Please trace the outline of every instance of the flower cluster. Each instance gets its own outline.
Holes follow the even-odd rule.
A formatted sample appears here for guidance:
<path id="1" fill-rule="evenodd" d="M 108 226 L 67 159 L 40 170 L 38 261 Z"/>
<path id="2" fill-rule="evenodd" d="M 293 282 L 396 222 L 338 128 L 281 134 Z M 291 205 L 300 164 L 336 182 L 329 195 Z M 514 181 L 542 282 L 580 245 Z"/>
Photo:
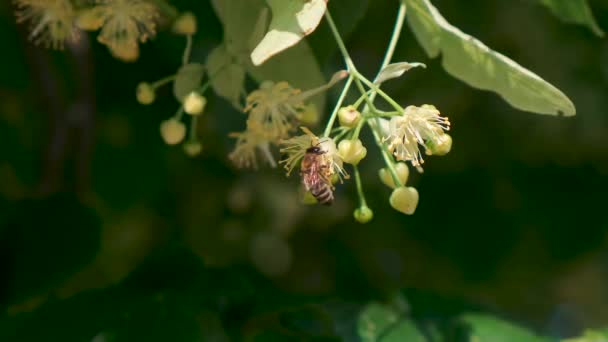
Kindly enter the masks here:
<path id="1" fill-rule="evenodd" d="M 267 164 L 275 168 L 277 164 L 271 150 L 272 146 L 278 146 L 288 139 L 300 124 L 315 122 L 319 114 L 314 104 L 306 104 L 306 100 L 315 95 L 326 90 L 347 76 L 347 72 L 341 71 L 334 74 L 330 81 L 326 84 L 314 89 L 303 91 L 293 87 L 286 82 L 265 81 L 260 84 L 259 89 L 253 91 L 247 96 L 244 111 L 247 116 L 245 131 L 231 134 L 237 141 L 234 149 L 228 156 L 237 167 L 246 168 L 258 168 L 257 156 L 261 155 Z M 301 137 L 300 142 L 305 140 L 307 135 Z M 309 139 L 307 147 L 311 147 Z"/>
<path id="2" fill-rule="evenodd" d="M 235 148 L 228 157 L 239 167 L 254 168 L 258 167 L 256 150 L 260 152 L 268 164 L 275 167 L 276 162 L 270 149 L 271 145 L 277 145 L 284 139 L 288 138 L 300 122 L 307 107 L 304 103 L 305 99 L 300 90 L 292 87 L 286 82 L 278 82 L 266 81 L 261 84 L 260 88 L 250 93 L 247 97 L 244 111 L 248 116 L 246 122 L 246 131 L 231 134 L 238 139 Z"/>
<path id="3" fill-rule="evenodd" d="M 114 57 L 123 61 L 131 62 L 137 59 L 139 55 L 139 44 L 147 41 L 155 36 L 157 23 L 161 16 L 161 8 L 165 10 L 162 15 L 171 18 L 176 16 L 177 11 L 163 0 L 13 0 L 16 7 L 17 22 L 27 22 L 31 25 L 30 38 L 34 43 L 55 49 L 63 49 L 66 43 L 72 43 L 77 42 L 82 30 L 91 31 L 99 30 L 98 41 L 106 46 Z M 179 34 L 192 34 L 196 29 L 193 13 L 186 12 L 174 21 L 172 32 Z"/>
<path id="4" fill-rule="evenodd" d="M 96 5 L 82 12 L 77 21 L 78 25 L 83 29 L 93 31 L 100 30 L 98 41 L 107 46 L 113 56 L 124 61 L 130 62 L 136 60 L 139 56 L 139 42 L 143 43 L 156 34 L 156 21 L 159 17 L 159 13 L 156 6 L 144 0 L 96 0 Z"/>
<path id="5" fill-rule="evenodd" d="M 450 129 L 450 123 L 447 118 L 440 116 L 440 112 L 432 105 L 424 105 L 420 107 L 412 106 L 406 107 L 402 115 L 391 117 L 389 125 L 389 134 L 384 140 L 389 142 L 388 148 L 394 155 L 397 160 L 404 161 L 409 161 L 414 167 L 418 167 L 425 162 L 421 154 L 419 147 L 424 145 L 427 156 L 433 154 L 433 150 L 438 151 L 444 151 L 437 154 L 446 154 L 449 150 L 451 146 L 451 138 L 444 132 Z"/>
<path id="6" fill-rule="evenodd" d="M 35 44 L 41 44 L 54 49 L 63 49 L 66 42 L 76 42 L 79 36 L 78 31 L 74 24 L 76 16 L 76 12 L 70 0 L 15 0 L 17 23 L 28 21 L 31 25 L 30 38 Z"/>

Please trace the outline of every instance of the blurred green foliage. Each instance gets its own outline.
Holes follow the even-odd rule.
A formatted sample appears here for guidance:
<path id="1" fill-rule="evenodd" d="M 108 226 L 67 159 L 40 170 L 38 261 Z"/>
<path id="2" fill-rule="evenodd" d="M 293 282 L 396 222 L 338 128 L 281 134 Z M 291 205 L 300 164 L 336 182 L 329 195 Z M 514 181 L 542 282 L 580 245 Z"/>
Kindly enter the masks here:
<path id="1" fill-rule="evenodd" d="M 226 133 L 241 130 L 243 117 L 228 101 L 210 97 L 209 110 L 198 129 L 204 146 L 203 156 L 193 159 L 162 143 L 157 126 L 176 110 L 169 88 L 152 108 L 137 105 L 134 94 L 137 83 L 170 75 L 181 62 L 183 41 L 165 32 L 143 47 L 139 62 L 127 65 L 111 58 L 104 47 L 94 44 L 87 64 L 94 75 L 95 110 L 91 151 L 79 149 L 87 143 L 71 117 L 66 158 L 49 161 L 55 124 L 55 107 L 62 113 L 80 89 L 69 52 L 50 52 L 27 43 L 23 27 L 16 26 L 9 2 L 0 2 L 0 39 L 4 46 L 0 66 L 0 305 L 0 341 L 403 341 L 535 341 L 565 338 L 582 342 L 606 340 L 600 327 L 608 325 L 607 219 L 604 210 L 608 188 L 608 67 L 608 45 L 585 27 L 562 23 L 536 1 L 467 1 L 433 1 L 450 22 L 559 86 L 577 105 L 577 116 L 567 119 L 536 116 L 514 110 L 493 94 L 475 90 L 446 75 L 438 60 L 429 60 L 409 32 L 404 33 L 395 60 L 422 61 L 429 67 L 385 85 L 403 103 L 433 103 L 453 121 L 454 150 L 444 159 L 428 159 L 423 177 L 413 176 L 422 198 L 415 216 L 405 217 L 387 207 L 389 192 L 376 180 L 380 159 L 361 168 L 375 220 L 366 226 L 353 223 L 354 188 L 340 187 L 333 208 L 303 207 L 298 202 L 297 179 L 285 179 L 279 170 L 237 171 L 225 159 L 233 144 Z M 329 5 L 363 73 L 372 75 L 392 29 L 394 2 L 331 0 Z M 195 2 L 175 1 L 177 8 L 196 12 L 200 26 L 192 61 L 203 63 L 211 50 L 223 41 L 222 26 L 208 1 Z M 307 39 L 327 77 L 343 66 L 325 24 Z M 608 3 L 589 1 L 600 27 L 608 29 Z"/>

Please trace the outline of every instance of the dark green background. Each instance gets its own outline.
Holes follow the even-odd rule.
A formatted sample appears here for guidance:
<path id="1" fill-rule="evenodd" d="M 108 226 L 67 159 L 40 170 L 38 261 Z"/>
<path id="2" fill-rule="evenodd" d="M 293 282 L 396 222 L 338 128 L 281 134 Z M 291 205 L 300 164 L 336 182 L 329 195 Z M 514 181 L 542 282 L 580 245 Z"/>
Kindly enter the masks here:
<path id="1" fill-rule="evenodd" d="M 566 93 L 577 106 L 577 117 L 559 118 L 514 111 L 495 94 L 474 90 L 444 73 L 438 60 L 428 60 L 409 31 L 404 32 L 394 60 L 426 62 L 427 70 L 414 70 L 398 81 L 387 83 L 384 89 L 402 104 L 434 104 L 452 121 L 453 150 L 444 158 L 428 158 L 423 175 L 413 175 L 409 181 L 421 194 L 416 215 L 404 216 L 388 206 L 389 191 L 376 178 L 381 159 L 368 142 L 368 157 L 362 165 L 363 182 L 376 218 L 368 225 L 355 224 L 351 214 L 357 203 L 352 181 L 337 189 L 337 204 L 331 208 L 297 206 L 297 178 L 286 180 L 280 170 L 239 171 L 230 166 L 226 157 L 233 144 L 226 133 L 243 129 L 243 115 L 212 95 L 200 129 L 204 151 L 199 158 L 187 158 L 179 147 L 164 146 L 158 132 L 159 123 L 173 114 L 177 106 L 168 87 L 158 93 L 157 103 L 147 108 L 136 103 L 133 90 L 139 81 L 152 81 L 175 72 L 181 57 L 184 39 L 162 31 L 153 42 L 143 45 L 141 59 L 133 65 L 114 60 L 90 35 L 91 51 L 83 57 L 41 49 L 27 42 L 25 28 L 15 24 L 10 3 L 0 3 L 0 267 L 0 341 L 91 341 L 95 335 L 114 341 L 280 340 L 327 340 L 354 339 L 356 314 L 366 302 L 404 295 L 416 320 L 445 326 L 460 312 L 477 310 L 519 322 L 549 336 L 572 336 L 583 328 L 608 325 L 608 269 L 606 199 L 608 187 L 608 43 L 583 27 L 562 23 L 534 1 L 435 0 L 435 4 L 451 23 L 534 71 Z M 347 44 L 360 70 L 371 77 L 380 63 L 396 11 L 396 1 L 331 0 L 329 5 L 342 30 L 348 32 Z M 193 58 L 202 62 L 210 49 L 222 40 L 221 26 L 207 1 L 175 1 L 177 8 L 194 10 L 200 22 Z M 288 271 L 274 277 L 260 272 L 251 261 L 250 246 L 266 231 L 287 238 L 287 245 L 271 245 L 262 258 L 269 267 L 287 261 Z M 342 66 L 325 23 L 309 39 L 327 76 Z M 608 30 L 608 4 L 599 0 L 591 2 L 600 26 Z M 53 159 L 57 139 L 66 139 L 64 160 Z M 75 118 L 66 114 L 77 100 L 81 102 Z"/>

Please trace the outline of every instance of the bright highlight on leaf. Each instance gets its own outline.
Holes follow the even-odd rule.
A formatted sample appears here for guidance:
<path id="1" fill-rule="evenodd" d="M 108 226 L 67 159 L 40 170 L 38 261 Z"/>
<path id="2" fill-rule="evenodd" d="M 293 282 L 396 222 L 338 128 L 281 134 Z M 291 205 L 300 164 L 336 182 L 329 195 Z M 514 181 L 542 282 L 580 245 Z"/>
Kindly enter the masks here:
<path id="1" fill-rule="evenodd" d="M 598 36 L 603 37 L 604 33 L 597 23 L 592 12 L 587 0 L 537 0 L 542 4 L 551 10 L 553 14 L 565 22 L 577 24 L 586 26 Z"/>
<path id="2" fill-rule="evenodd" d="M 442 63 L 447 72 L 455 77 L 476 88 L 493 91 L 502 96 L 509 104 L 520 110 L 543 114 L 571 116 L 576 113 L 575 107 L 569 98 L 557 88 L 502 54 L 494 51 L 475 38 L 464 33 L 447 22 L 429 0 L 403 0 L 408 6 L 408 22 L 419 42 L 431 59 L 442 54 Z"/>
<path id="3" fill-rule="evenodd" d="M 268 59 L 278 53 L 296 44 L 302 39 L 314 31 L 320 22 L 326 10 L 327 0 L 310 0 L 306 1 L 298 0 L 267 0 L 267 4 L 271 9 L 273 17 L 267 33 L 251 54 L 251 59 L 254 65 L 259 65 L 263 63 Z"/>

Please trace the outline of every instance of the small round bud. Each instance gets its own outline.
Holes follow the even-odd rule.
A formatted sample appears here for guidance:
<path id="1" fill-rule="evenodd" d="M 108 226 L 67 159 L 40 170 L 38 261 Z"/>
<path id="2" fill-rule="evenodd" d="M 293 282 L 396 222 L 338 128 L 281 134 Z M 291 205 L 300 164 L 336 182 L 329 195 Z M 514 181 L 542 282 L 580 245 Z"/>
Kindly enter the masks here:
<path id="1" fill-rule="evenodd" d="M 408 215 L 412 215 L 415 211 L 418 204 L 419 198 L 418 192 L 415 188 L 411 187 L 400 187 L 393 190 L 392 194 L 390 195 L 389 202 L 392 207 L 396 210 L 403 213 Z"/>
<path id="2" fill-rule="evenodd" d="M 426 155 L 432 155 L 443 156 L 449 153 L 451 149 L 452 145 L 452 139 L 450 135 L 444 133 L 437 138 L 433 141 L 428 141 L 427 145 Z"/>
<path id="3" fill-rule="evenodd" d="M 318 200 L 314 197 L 310 191 L 303 191 L 303 193 L 301 197 L 301 200 L 302 204 L 307 205 L 313 205 L 318 203 Z"/>
<path id="4" fill-rule="evenodd" d="M 346 106 L 348 107 L 343 107 L 339 109 L 338 114 L 338 118 L 341 126 L 353 128 L 358 124 L 361 119 L 361 113 L 353 106 Z"/>
<path id="5" fill-rule="evenodd" d="M 352 165 L 356 165 L 366 156 L 367 152 L 366 148 L 364 147 L 362 143 L 359 139 L 347 140 L 346 139 L 339 142 L 338 147 L 338 154 L 343 161 Z"/>
<path id="6" fill-rule="evenodd" d="M 373 218 L 373 212 L 370 208 L 366 206 L 361 206 L 363 207 L 358 208 L 354 211 L 353 215 L 356 221 L 363 224 L 370 222 Z"/>
<path id="7" fill-rule="evenodd" d="M 203 112 L 207 102 L 206 98 L 195 91 L 193 91 L 186 96 L 184 100 L 184 110 L 187 114 L 194 115 L 199 115 Z"/>
<path id="8" fill-rule="evenodd" d="M 172 27 L 172 31 L 177 34 L 184 35 L 194 35 L 197 31 L 197 21 L 195 15 L 191 12 L 185 12 L 179 16 L 174 22 Z"/>
<path id="9" fill-rule="evenodd" d="M 152 104 L 155 100 L 155 90 L 152 86 L 152 85 L 146 82 L 142 82 L 138 84 L 136 91 L 136 96 L 137 100 L 140 104 L 147 105 Z"/>
<path id="10" fill-rule="evenodd" d="M 196 141 L 187 141 L 183 146 L 185 152 L 188 156 L 193 157 L 194 157 L 200 154 L 202 150 L 202 145 L 200 142 Z"/>
<path id="11" fill-rule="evenodd" d="M 406 184 L 409 176 L 409 169 L 406 163 L 400 162 L 396 163 L 394 167 L 398 178 L 402 185 Z M 383 168 L 379 170 L 379 177 L 383 183 L 389 187 L 394 189 L 396 187 L 391 173 L 387 168 Z"/>
<path id="12" fill-rule="evenodd" d="M 305 109 L 301 112 L 300 117 L 300 123 L 306 126 L 311 126 L 316 124 L 320 118 L 319 113 L 315 105 L 314 104 L 310 104 L 305 107 Z"/>
<path id="13" fill-rule="evenodd" d="M 186 125 L 174 118 L 172 118 L 162 122 L 160 126 L 160 132 L 162 137 L 166 144 L 171 145 L 175 145 L 180 143 L 184 138 L 186 134 Z"/>

